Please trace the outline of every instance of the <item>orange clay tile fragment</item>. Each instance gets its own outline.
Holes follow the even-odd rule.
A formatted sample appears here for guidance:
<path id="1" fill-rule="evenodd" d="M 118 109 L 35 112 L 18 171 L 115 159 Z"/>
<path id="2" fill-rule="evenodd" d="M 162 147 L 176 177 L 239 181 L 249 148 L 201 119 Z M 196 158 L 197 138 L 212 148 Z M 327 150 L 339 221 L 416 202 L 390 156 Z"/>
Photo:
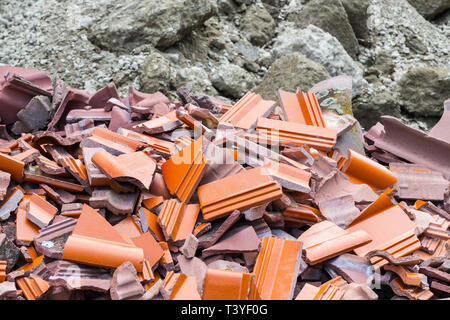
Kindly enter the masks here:
<path id="1" fill-rule="evenodd" d="M 131 244 L 134 244 L 131 240 L 131 238 L 137 237 L 141 235 L 142 235 L 141 229 L 140 228 L 136 223 L 133 217 L 129 216 L 124 219 L 118 223 L 113 226 L 115 230 L 119 232 L 120 235 Z"/>
<path id="2" fill-rule="evenodd" d="M 163 232 L 157 221 L 158 220 L 158 216 L 150 211 L 144 208 L 140 209 L 143 210 L 147 224 L 149 228 L 150 233 L 154 235 L 156 239 L 160 241 L 164 241 L 165 239 Z"/>
<path id="3" fill-rule="evenodd" d="M 415 223 L 409 219 L 409 218 L 399 205 L 394 205 L 388 195 L 393 189 L 388 189 L 380 195 L 378 199 L 365 209 L 345 230 L 351 232 L 361 230 L 367 232 L 373 241 L 354 250 L 356 254 L 363 257 L 372 250 L 384 250 L 396 258 L 402 257 L 420 248 L 421 244 L 415 233 Z M 388 261 L 380 257 L 375 257 L 370 260 L 373 265 L 380 267 L 386 265 Z"/>
<path id="4" fill-rule="evenodd" d="M 341 171 L 349 178 L 350 182 L 357 184 L 367 184 L 374 190 L 383 190 L 395 184 L 397 180 L 394 174 L 388 169 L 365 156 L 362 155 L 348 148 L 348 160 L 343 165 Z"/>
<path id="5" fill-rule="evenodd" d="M 117 268 L 124 262 L 129 261 L 133 264 L 138 272 L 141 272 L 143 267 L 144 253 L 142 249 L 135 246 L 126 241 L 114 227 L 110 225 L 108 221 L 88 205 L 84 205 L 83 210 L 72 234 L 68 239 L 63 250 L 63 259 L 75 261 L 87 264 L 111 268 Z"/>
<path id="6" fill-rule="evenodd" d="M 259 117 L 264 117 L 268 115 L 271 111 L 275 105 L 275 101 L 267 100 L 263 100 L 261 96 L 252 92 L 248 92 L 232 107 L 218 120 L 221 122 L 226 122 L 231 124 L 236 127 L 245 129 L 249 129 L 254 127 L 256 122 Z"/>
<path id="7" fill-rule="evenodd" d="M 407 268 L 403 266 L 385 265 L 383 270 L 391 271 L 395 273 L 400 277 L 404 284 L 412 286 L 420 286 L 422 281 L 422 275 L 419 273 L 410 272 Z"/>
<path id="8" fill-rule="evenodd" d="M 253 273 L 255 273 L 255 287 L 256 285 L 255 296 L 251 298 L 266 300 L 292 300 L 297 279 L 300 261 L 301 261 L 301 241 L 286 240 L 273 237 L 267 237 L 262 239 L 262 246 L 253 269 Z"/>
<path id="9" fill-rule="evenodd" d="M 249 273 L 231 271 L 227 270 L 214 269 L 208 268 L 204 282 L 202 300 L 248 300 L 251 286 L 254 275 Z"/>
<path id="10" fill-rule="evenodd" d="M 164 289 L 170 292 L 170 295 L 168 296 L 168 300 L 202 300 L 197 290 L 196 279 L 195 277 L 189 277 L 182 273 L 174 273 L 173 271 L 169 271 L 164 280 Z"/>
<path id="11" fill-rule="evenodd" d="M 182 125 L 182 122 L 177 118 L 176 114 L 176 110 L 175 110 L 161 116 L 136 125 L 131 128 L 135 131 L 142 133 L 156 134 L 173 130 Z"/>
<path id="12" fill-rule="evenodd" d="M 421 287 L 411 286 L 404 284 L 400 278 L 395 279 L 389 283 L 389 285 L 397 296 L 404 296 L 411 300 L 429 300 L 433 295 L 433 294 L 430 290 L 426 289 L 422 289 Z"/>
<path id="13" fill-rule="evenodd" d="M 337 131 L 333 129 L 318 127 L 279 120 L 275 120 L 264 118 L 259 118 L 258 120 L 256 129 L 261 136 L 270 139 L 274 142 L 287 143 L 291 143 L 297 145 L 307 145 L 321 150 L 328 151 L 335 145 L 337 137 Z"/>
<path id="14" fill-rule="evenodd" d="M 150 267 L 155 266 L 157 262 L 161 259 L 164 254 L 163 250 L 159 244 L 149 232 L 145 233 L 131 239 L 135 246 L 143 249 L 144 253 L 145 260 L 149 263 Z"/>
<path id="15" fill-rule="evenodd" d="M 305 283 L 305 284 L 295 299 L 296 300 L 313 300 L 319 291 L 319 287 L 317 287 L 308 283 Z"/>
<path id="16" fill-rule="evenodd" d="M 282 192 L 280 186 L 268 176 L 265 168 L 260 167 L 247 170 L 201 186 L 197 190 L 204 220 L 213 220 L 224 216 L 236 210 L 245 210 L 258 205 L 278 199 L 282 197 Z"/>
<path id="17" fill-rule="evenodd" d="M 317 293 L 312 300 L 341 300 L 344 295 L 345 291 L 341 288 L 348 283 L 339 276 L 321 285 Z"/>
<path id="18" fill-rule="evenodd" d="M 143 205 L 149 210 L 155 207 L 156 207 L 162 203 L 163 203 L 164 199 L 163 196 L 153 196 L 151 197 L 146 199 L 142 201 Z"/>
<path id="19" fill-rule="evenodd" d="M 267 170 L 267 174 L 272 177 L 272 179 L 276 181 L 284 188 L 300 192 L 309 193 L 311 190 L 309 184 L 311 176 L 311 173 L 301 169 L 282 163 L 274 161 L 268 158 L 264 158 L 264 166 Z"/>
<path id="20" fill-rule="evenodd" d="M 42 255 L 40 256 L 34 257 L 32 262 L 17 269 L 17 271 L 22 271 L 26 272 L 31 270 L 42 263 L 44 258 L 44 255 Z"/>
<path id="21" fill-rule="evenodd" d="M 6 271 L 7 261 L 0 261 L 0 283 L 4 281 L 5 281 L 6 277 Z"/>
<path id="22" fill-rule="evenodd" d="M 148 144 L 152 148 L 160 152 L 168 155 L 172 154 L 176 151 L 175 144 L 169 141 L 159 139 L 148 135 L 136 132 L 122 128 L 120 128 L 117 132 L 128 138 L 142 142 Z"/>
<path id="23" fill-rule="evenodd" d="M 0 153 L 0 170 L 11 174 L 11 178 L 17 182 L 21 182 L 23 177 L 24 162 L 21 161 L 16 159 L 15 158 L 3 153 Z"/>
<path id="24" fill-rule="evenodd" d="M 292 122 L 309 125 L 320 127 L 326 127 L 321 110 L 316 97 L 315 94 L 307 93 L 298 91 L 295 93 L 287 92 L 282 90 L 278 90 L 277 94 L 281 105 L 284 111 L 287 121 Z"/>
<path id="25" fill-rule="evenodd" d="M 319 210 L 313 207 L 307 205 L 296 203 L 295 206 L 291 206 L 285 209 L 282 213 L 285 221 L 295 226 L 300 227 L 304 225 L 309 225 L 314 224 L 323 220 L 324 219 L 321 214 Z"/>
<path id="26" fill-rule="evenodd" d="M 36 168 L 28 167 L 28 170 L 25 170 L 23 180 L 25 181 L 32 182 L 38 184 L 46 184 L 53 187 L 63 189 L 69 191 L 76 192 L 80 192 L 84 190 L 84 188 L 82 185 L 74 183 L 64 180 L 55 178 L 55 177 L 44 175 L 41 173 L 36 171 Z"/>
<path id="27" fill-rule="evenodd" d="M 161 170 L 168 189 L 171 194 L 175 195 L 183 202 L 188 202 L 201 180 L 205 172 L 206 166 L 206 160 L 203 154 L 202 149 L 203 139 L 199 138 L 188 147 L 182 150 L 177 154 L 174 155 L 161 166 Z"/>
<path id="28" fill-rule="evenodd" d="M 193 231 L 198 214 L 200 209 L 198 204 L 188 204 L 182 203 L 174 199 L 165 201 L 158 216 L 158 222 L 164 234 L 166 240 L 178 243 L 185 240 L 189 234 Z"/>
<path id="29" fill-rule="evenodd" d="M 154 172 L 156 168 L 156 163 L 147 153 L 142 151 L 124 154 L 118 156 L 114 156 L 106 151 L 97 151 L 92 157 L 92 162 L 105 174 L 111 179 L 115 179 L 121 182 L 129 182 L 137 186 L 141 189 L 148 190 L 151 184 Z"/>
<path id="30" fill-rule="evenodd" d="M 34 237 L 39 233 L 39 227 L 27 219 L 27 211 L 26 207 L 31 196 L 24 196 L 18 207 L 16 211 L 16 240 L 18 244 L 23 245 L 29 245 L 34 241 Z"/>
<path id="31" fill-rule="evenodd" d="M 313 225 L 297 239 L 303 243 L 303 248 L 306 252 L 306 256 L 307 262 L 311 265 L 319 263 L 337 256 L 343 253 L 348 252 L 371 241 L 371 239 L 367 232 L 359 230 L 354 232 L 348 232 L 333 223 L 329 221 L 323 221 Z"/>
<path id="32" fill-rule="evenodd" d="M 101 128 L 95 128 L 91 133 L 89 137 L 81 141 L 80 146 L 81 148 L 88 147 L 100 147 L 104 149 L 108 152 L 114 155 L 119 155 L 124 153 L 128 153 L 136 151 L 141 148 L 145 147 L 146 144 L 123 136 L 107 129 Z"/>
<path id="33" fill-rule="evenodd" d="M 40 228 L 43 228 L 49 225 L 51 221 L 57 213 L 58 209 L 45 200 L 39 196 L 35 194 L 33 194 L 30 199 L 27 205 L 27 219 L 32 222 Z"/>
<path id="34" fill-rule="evenodd" d="M 24 295 L 27 300 L 35 300 L 44 294 L 50 287 L 50 285 L 46 281 L 41 278 L 36 276 L 37 277 L 30 278 L 32 277 L 26 278 L 20 278 L 16 279 L 16 282 L 18 286 L 22 291 Z"/>

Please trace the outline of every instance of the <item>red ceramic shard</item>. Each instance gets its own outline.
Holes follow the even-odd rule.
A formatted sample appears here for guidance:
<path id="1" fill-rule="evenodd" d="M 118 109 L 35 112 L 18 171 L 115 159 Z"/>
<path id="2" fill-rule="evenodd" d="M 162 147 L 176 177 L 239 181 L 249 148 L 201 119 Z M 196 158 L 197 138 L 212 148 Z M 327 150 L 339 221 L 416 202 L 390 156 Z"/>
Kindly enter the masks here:
<path id="1" fill-rule="evenodd" d="M 182 122 L 178 118 L 175 110 L 161 116 L 144 122 L 133 126 L 131 130 L 141 133 L 155 134 L 160 133 L 171 131 L 181 126 Z"/>
<path id="2" fill-rule="evenodd" d="M 143 249 L 144 253 L 145 260 L 149 262 L 151 267 L 154 267 L 163 256 L 164 255 L 164 251 L 152 235 L 148 232 L 140 235 L 136 237 L 131 238 L 131 239 L 135 246 Z"/>
<path id="3" fill-rule="evenodd" d="M 297 239 L 303 243 L 303 248 L 306 252 L 306 256 L 307 262 L 311 265 L 313 265 L 327 260 L 371 242 L 371 239 L 368 233 L 364 231 L 358 230 L 358 232 L 348 232 L 329 221 L 323 221 L 312 226 Z"/>
<path id="4" fill-rule="evenodd" d="M 112 212 L 113 214 L 120 215 L 132 214 L 138 197 L 137 193 L 118 193 L 113 190 L 109 188 L 97 187 L 93 190 L 92 195 L 89 199 L 89 204 L 94 208 L 106 208 Z"/>
<path id="5" fill-rule="evenodd" d="M 32 141 L 42 149 L 47 144 L 51 144 L 65 146 L 71 146 L 76 144 L 80 142 L 84 138 L 90 135 L 89 129 L 78 133 L 74 134 L 64 137 L 62 136 L 63 132 L 44 131 L 40 131 L 35 134 Z"/>
<path id="6" fill-rule="evenodd" d="M 326 268 L 330 268 L 338 274 L 345 280 L 350 283 L 354 283 L 365 284 L 371 283 L 375 276 L 374 271 L 368 258 L 364 258 L 353 254 L 348 253 L 344 253 L 333 259 L 327 260 L 324 264 Z"/>
<path id="7" fill-rule="evenodd" d="M 57 178 L 50 176 L 44 175 L 37 167 L 28 166 L 28 170 L 24 171 L 24 176 L 23 180 L 26 181 L 35 183 L 40 184 L 46 184 L 53 187 L 69 191 L 76 192 L 80 192 L 84 190 L 84 186 L 75 183 L 67 180 L 63 180 L 62 178 Z"/>
<path id="8" fill-rule="evenodd" d="M 208 248 L 214 245 L 241 217 L 241 212 L 235 209 L 220 225 L 215 223 L 215 227 L 210 231 L 202 236 L 199 236 L 199 248 Z"/>
<path id="9" fill-rule="evenodd" d="M 321 110 L 316 97 L 314 93 L 306 93 L 298 91 L 295 93 L 287 92 L 282 90 L 278 90 L 277 94 L 281 105 L 284 111 L 285 116 L 287 121 L 292 122 L 309 125 L 320 127 L 326 127 L 322 114 Z"/>
<path id="10" fill-rule="evenodd" d="M 65 88 L 63 95 L 62 93 L 61 101 L 54 114 L 50 122 L 47 127 L 47 130 L 52 130 L 57 129 L 61 121 L 65 120 L 67 115 L 71 110 L 76 109 L 81 109 L 87 105 L 91 96 L 85 91 L 72 88 Z"/>
<path id="11" fill-rule="evenodd" d="M 80 147 L 84 148 L 85 147 L 94 148 L 99 147 L 114 155 L 119 155 L 124 153 L 128 153 L 137 151 L 137 150 L 145 147 L 145 144 L 129 138 L 127 138 L 117 133 L 111 131 L 107 129 L 99 128 L 95 128 L 91 133 L 91 135 L 80 143 Z"/>
<path id="12" fill-rule="evenodd" d="M 255 273 L 255 284 L 256 288 L 254 295 L 251 299 L 274 300 L 292 300 L 299 270 L 299 266 L 301 259 L 301 242 L 281 239 L 273 237 L 262 238 L 262 246 L 253 269 L 253 273 Z"/>
<path id="13" fill-rule="evenodd" d="M 52 89 L 50 77 L 45 73 L 40 71 L 28 69 L 27 70 L 23 69 L 21 73 L 25 75 L 23 77 L 17 74 L 18 69 L 7 69 L 11 67 L 1 67 L 2 69 L 0 73 L 2 80 L 0 83 L 0 103 L 2 106 L 2 110 L 0 114 L 3 123 L 10 124 L 18 120 L 17 113 L 29 103 L 32 98 L 38 95 L 48 96 L 52 96 Z"/>
<path id="14" fill-rule="evenodd" d="M 207 271 L 204 283 L 204 287 L 203 291 L 202 300 L 248 300 L 248 298 L 254 275 L 247 273 L 224 270 L 213 269 L 209 268 Z"/>
<path id="15" fill-rule="evenodd" d="M 82 149 L 83 159 L 84 163 L 90 187 L 101 186 L 109 186 L 110 184 L 109 178 L 97 167 L 95 165 L 92 161 L 92 157 L 96 152 L 103 151 L 103 148 L 89 148 L 85 147 Z"/>
<path id="16" fill-rule="evenodd" d="M 152 94 L 140 92 L 130 86 L 129 89 L 129 101 L 130 105 L 133 105 L 144 106 L 148 108 L 158 103 L 162 103 L 167 105 L 171 104 L 168 98 L 163 94 L 161 92 L 157 92 Z"/>
<path id="17" fill-rule="evenodd" d="M 115 105 L 112 109 L 111 114 L 111 120 L 108 129 L 116 133 L 118 129 L 131 123 L 131 117 L 129 113 L 125 110 L 116 106 Z"/>
<path id="18" fill-rule="evenodd" d="M 110 98 L 120 99 L 119 94 L 115 85 L 113 81 L 106 86 L 105 87 L 98 90 L 94 95 L 90 97 L 88 104 L 94 108 L 104 108 L 107 102 Z"/>
<path id="19" fill-rule="evenodd" d="M 111 283 L 111 287 L 110 292 L 112 300 L 135 300 L 140 298 L 145 292 L 144 287 L 140 283 L 137 274 L 136 270 L 133 265 L 127 261 L 120 265 L 114 272 L 113 277 Z"/>
<path id="20" fill-rule="evenodd" d="M 283 211 L 282 214 L 286 223 L 297 227 L 301 227 L 301 226 L 314 224 L 323 220 L 324 219 L 321 214 L 320 211 L 313 207 L 307 205 L 301 204 L 296 203 L 294 206 L 290 206 Z"/>
<path id="21" fill-rule="evenodd" d="M 46 281 L 39 277 L 32 277 L 34 278 L 28 277 L 30 278 L 20 278 L 16 279 L 16 283 L 17 285 L 22 291 L 24 295 L 27 300 L 35 300 L 42 296 L 50 287 L 47 281 Z"/>
<path id="22" fill-rule="evenodd" d="M 340 197 L 332 199 L 325 200 L 318 203 L 318 206 L 323 217 L 337 225 L 342 228 L 345 228 L 362 213 L 360 211 L 356 206 L 352 196 L 347 195 L 347 196 Z"/>
<path id="23" fill-rule="evenodd" d="M 27 196 L 22 199 L 16 211 L 16 240 L 17 244 L 22 245 L 26 245 L 26 246 L 30 245 L 33 241 L 35 236 L 39 233 L 39 227 L 27 219 L 27 210 L 26 208 L 30 198 L 30 196 Z"/>
<path id="24" fill-rule="evenodd" d="M 129 182 L 144 190 L 148 191 L 151 184 L 154 172 L 156 168 L 156 163 L 147 153 L 142 151 L 119 155 L 120 156 L 115 156 L 105 151 L 97 151 L 92 157 L 92 162 L 106 175 L 111 179 L 114 179 L 121 182 Z"/>
<path id="25" fill-rule="evenodd" d="M 66 136 L 71 136 L 80 135 L 83 131 L 91 129 L 93 129 L 95 125 L 94 126 L 94 121 L 91 119 L 85 119 L 87 120 L 82 120 L 76 123 L 70 124 L 65 124 L 64 129 Z"/>
<path id="26" fill-rule="evenodd" d="M 413 163 L 423 165 L 431 169 L 441 172 L 446 178 L 450 178 L 450 164 L 448 160 L 450 157 L 450 144 L 444 141 L 427 135 L 420 131 L 405 125 L 399 120 L 393 117 L 387 116 L 382 116 L 384 128 L 380 137 L 375 139 L 375 146 Z M 410 143 L 405 143 L 406 140 Z"/>
<path id="27" fill-rule="evenodd" d="M 158 216 L 155 214 L 144 208 L 141 208 L 140 211 L 142 210 L 144 214 L 146 222 L 148 226 L 148 231 L 159 241 L 164 241 L 165 238 L 160 226 L 157 222 Z M 142 217 L 141 220 L 142 222 Z"/>
<path id="28" fill-rule="evenodd" d="M 362 212 L 360 216 L 353 221 L 345 230 L 351 232 L 360 230 L 367 232 L 372 240 L 372 242 L 357 248 L 353 251 L 360 256 L 364 256 L 372 250 L 385 250 L 396 258 L 402 257 L 420 248 L 420 242 L 414 231 L 416 226 L 403 211 L 399 205 L 394 205 L 388 195 L 393 189 L 388 189 L 374 202 Z M 382 258 L 372 258 L 371 263 L 379 267 L 389 263 Z"/>
<path id="29" fill-rule="evenodd" d="M 40 228 L 44 228 L 44 227 L 48 226 L 54 217 L 58 210 L 57 208 L 52 205 L 44 199 L 37 195 L 33 194 L 28 202 L 27 207 L 27 219 L 32 222 Z"/>
<path id="30" fill-rule="evenodd" d="M 77 220 L 70 218 L 65 218 L 58 222 L 54 222 L 50 225 L 46 227 L 41 229 L 38 234 L 34 237 L 34 245 L 38 253 L 54 259 L 62 259 L 62 252 L 66 241 L 72 232 L 76 224 Z"/>
<path id="31" fill-rule="evenodd" d="M 62 176 L 62 177 L 67 176 L 67 173 L 64 167 L 59 166 L 56 162 L 49 159 L 43 156 L 40 156 L 35 160 L 40 170 L 49 175 Z"/>
<path id="32" fill-rule="evenodd" d="M 6 280 L 6 271 L 7 261 L 0 261 L 0 283 Z"/>
<path id="33" fill-rule="evenodd" d="M 261 96 L 252 92 L 249 92 L 241 98 L 238 102 L 223 115 L 221 116 L 220 121 L 229 123 L 236 127 L 246 129 L 254 128 L 258 118 L 267 116 L 271 112 L 275 105 L 275 101 L 263 100 Z"/>
<path id="34" fill-rule="evenodd" d="M 267 170 L 267 174 L 272 177 L 272 179 L 276 181 L 284 188 L 291 190 L 300 192 L 309 193 L 311 190 L 309 185 L 311 177 L 311 173 L 301 169 L 282 163 L 276 162 L 265 157 L 264 162 L 264 166 Z"/>
<path id="35" fill-rule="evenodd" d="M 429 300 L 433 295 L 433 293 L 428 289 L 424 289 L 420 287 L 414 286 L 409 286 L 405 284 L 404 284 L 400 278 L 397 278 L 392 281 L 389 284 L 395 294 L 399 296 L 403 296 L 406 297 L 411 300 Z"/>
<path id="36" fill-rule="evenodd" d="M 113 226 L 115 230 L 117 230 L 123 238 L 133 245 L 131 238 L 138 237 L 142 235 L 143 234 L 138 224 L 137 224 L 134 216 L 129 216 L 122 220 L 118 223 Z"/>
<path id="37" fill-rule="evenodd" d="M 83 109 L 74 109 L 69 112 L 66 117 L 66 121 L 70 123 L 76 122 L 84 120 L 103 121 L 110 121 L 112 116 L 111 112 L 108 112 L 103 109 L 91 109 L 87 110 Z"/>
<path id="38" fill-rule="evenodd" d="M 13 157 L 3 153 L 0 153 L 0 170 L 7 172 L 11 174 L 11 178 L 17 182 L 21 182 L 23 177 L 24 162 L 20 161 Z"/>
<path id="39" fill-rule="evenodd" d="M 250 226 L 244 225 L 231 230 L 228 233 L 224 235 L 222 239 L 215 244 L 207 248 L 202 251 L 202 258 L 206 258 L 206 257 L 219 254 L 232 253 L 249 253 L 253 252 L 256 253 L 260 245 L 260 241 L 254 229 Z"/>
<path id="40" fill-rule="evenodd" d="M 116 268 L 126 261 L 130 261 L 135 267 L 138 272 L 142 271 L 144 257 L 144 253 L 142 249 L 128 243 L 102 216 L 89 206 L 85 205 L 72 234 L 68 239 L 63 250 L 63 259 L 75 261 L 87 264 L 111 268 Z"/>
<path id="41" fill-rule="evenodd" d="M 164 281 L 164 288 L 167 290 L 170 286 L 170 295 L 166 298 L 169 300 L 202 300 L 196 288 L 196 281 L 195 277 L 189 277 L 182 273 L 176 274 L 171 271 L 166 277 Z"/>
<path id="42" fill-rule="evenodd" d="M 348 283 L 339 276 L 323 284 L 319 287 L 315 295 L 311 300 L 341 300 L 346 292 L 343 289 L 346 284 Z"/>
<path id="43" fill-rule="evenodd" d="M 129 130 L 121 128 L 117 132 L 128 138 L 133 139 L 146 144 L 155 150 L 163 154 L 168 155 L 173 154 L 176 150 L 175 144 L 169 141 L 163 140 L 144 134 L 139 133 Z"/>
<path id="44" fill-rule="evenodd" d="M 24 151 L 20 153 L 14 155 L 13 158 L 26 164 L 30 163 L 36 160 L 40 155 L 39 151 L 37 149 L 31 148 L 29 149 Z"/>
<path id="45" fill-rule="evenodd" d="M 280 186 L 267 175 L 264 168 L 255 168 L 200 186 L 197 190 L 204 220 L 210 220 L 222 217 L 235 210 L 245 210 L 258 205 L 281 198 L 282 194 Z"/>
<path id="46" fill-rule="evenodd" d="M 193 230 L 200 209 L 198 204 L 188 204 L 182 203 L 174 199 L 165 201 L 158 216 L 158 222 L 164 234 L 166 240 L 178 243 L 184 241 Z"/>
<path id="47" fill-rule="evenodd" d="M 443 201 L 445 192 L 449 185 L 449 183 L 440 172 L 431 170 L 421 165 L 402 163 L 390 163 L 389 168 L 397 178 L 397 182 L 394 187 L 396 188 L 398 197 L 402 199 L 411 199 L 434 200 Z"/>
<path id="48" fill-rule="evenodd" d="M 421 285 L 423 279 L 421 273 L 411 272 L 406 268 L 407 267 L 401 266 L 386 265 L 382 268 L 385 270 L 393 272 L 398 275 L 404 284 L 410 286 L 415 286 L 417 287 Z"/>
<path id="49" fill-rule="evenodd" d="M 308 145 L 321 150 L 330 151 L 335 144 L 337 137 L 337 131 L 333 129 L 318 127 L 290 122 L 263 118 L 259 118 L 257 124 L 256 129 L 261 136 L 269 139 L 283 143 L 290 143 L 296 145 Z"/>
<path id="50" fill-rule="evenodd" d="M 389 262 L 390 265 L 411 266 L 422 263 L 423 259 L 419 256 L 415 255 L 410 255 L 399 258 L 396 258 L 386 251 L 382 250 L 374 250 L 365 255 L 367 259 L 371 259 L 374 257 L 381 257 L 385 259 Z"/>
<path id="51" fill-rule="evenodd" d="M 164 177 L 165 182 L 170 193 L 175 195 L 183 202 L 188 202 L 201 180 L 205 171 L 206 161 L 202 152 L 203 138 L 199 138 L 189 146 L 173 156 L 161 166 L 161 171 Z"/>
<path id="52" fill-rule="evenodd" d="M 389 170 L 383 166 L 364 156 L 348 148 L 348 159 L 343 165 L 341 171 L 345 173 L 351 182 L 355 184 L 367 184 L 375 190 L 383 190 L 391 186 L 397 182 L 396 176 Z"/>
<path id="53" fill-rule="evenodd" d="M 450 99 L 449 99 L 444 102 L 444 112 L 441 118 L 437 124 L 431 129 L 428 135 L 432 137 L 440 139 L 447 142 L 448 143 L 450 143 L 450 133 L 448 129 L 450 125 Z"/>

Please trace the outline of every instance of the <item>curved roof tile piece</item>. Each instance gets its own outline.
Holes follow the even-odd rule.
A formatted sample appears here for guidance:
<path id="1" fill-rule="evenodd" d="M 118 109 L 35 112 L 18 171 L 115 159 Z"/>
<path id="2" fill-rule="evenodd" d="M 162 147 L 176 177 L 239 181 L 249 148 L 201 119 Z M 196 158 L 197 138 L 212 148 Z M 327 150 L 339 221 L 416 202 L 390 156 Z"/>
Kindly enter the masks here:
<path id="1" fill-rule="evenodd" d="M 348 159 L 343 165 L 341 171 L 346 174 L 350 181 L 355 184 L 367 184 L 374 190 L 383 190 L 393 185 L 397 182 L 397 178 L 389 169 L 361 154 L 350 149 L 348 149 Z"/>
<path id="2" fill-rule="evenodd" d="M 307 145 L 321 150 L 328 151 L 335 145 L 337 137 L 337 131 L 333 129 L 318 127 L 290 122 L 263 118 L 259 118 L 257 124 L 256 129 L 261 136 L 269 139 L 274 142 L 289 143 L 296 145 Z"/>
<path id="3" fill-rule="evenodd" d="M 190 199 L 205 173 L 206 165 L 206 160 L 203 154 L 203 138 L 199 138 L 193 142 L 187 147 L 167 160 L 161 167 L 161 169 L 165 182 L 170 193 L 175 195 L 183 202 L 189 202 Z"/>
<path id="4" fill-rule="evenodd" d="M 204 220 L 213 220 L 224 216 L 236 210 L 244 210 L 271 201 L 278 199 L 282 197 L 282 192 L 280 186 L 267 175 L 265 168 L 258 167 L 248 170 L 239 173 L 201 186 L 197 190 Z"/>
<path id="5" fill-rule="evenodd" d="M 281 90 L 278 90 L 277 94 L 281 105 L 283 109 L 287 121 L 292 122 L 309 125 L 320 127 L 326 127 L 321 110 L 316 97 L 314 93 L 307 93 L 299 91 L 293 93 Z"/>
<path id="6" fill-rule="evenodd" d="M 52 220 L 58 211 L 59 210 L 44 199 L 34 193 L 27 204 L 27 219 L 32 222 L 40 228 L 43 228 L 49 225 Z"/>
<path id="7" fill-rule="evenodd" d="M 166 240 L 178 243 L 185 240 L 189 234 L 193 231 L 198 214 L 200 209 L 198 204 L 188 204 L 180 202 L 174 199 L 164 201 L 164 202 L 157 220 L 164 234 Z"/>
<path id="8" fill-rule="evenodd" d="M 262 246 L 253 269 L 253 273 L 255 273 L 255 283 L 256 289 L 252 298 L 267 300 L 292 300 L 299 269 L 299 265 L 301 261 L 301 249 L 302 243 L 299 241 L 286 240 L 273 237 L 267 237 L 262 239 Z"/>
<path id="9" fill-rule="evenodd" d="M 68 239 L 63 250 L 63 259 L 71 260 L 92 265 L 114 268 L 119 266 L 126 261 L 130 261 L 140 273 L 142 270 L 144 258 L 144 253 L 143 249 L 130 244 L 110 225 L 108 221 L 88 205 L 84 205 L 83 210 L 72 234 Z"/>
<path id="10" fill-rule="evenodd" d="M 252 92 L 248 92 L 219 119 L 222 122 L 227 122 L 238 128 L 249 129 L 254 127 L 259 117 L 264 117 L 268 115 L 272 110 L 275 106 L 275 101 L 267 100 L 263 100 L 261 96 Z"/>
<path id="11" fill-rule="evenodd" d="M 208 268 L 204 282 L 202 300 L 248 300 L 252 283 L 254 276 L 253 274 L 226 270 L 214 269 Z"/>
<path id="12" fill-rule="evenodd" d="M 115 179 L 121 182 L 129 182 L 144 190 L 148 191 L 150 187 L 156 167 L 156 163 L 147 153 L 142 151 L 119 155 L 120 156 L 115 156 L 105 151 L 97 151 L 92 157 L 92 162 L 105 174 L 111 179 Z"/>

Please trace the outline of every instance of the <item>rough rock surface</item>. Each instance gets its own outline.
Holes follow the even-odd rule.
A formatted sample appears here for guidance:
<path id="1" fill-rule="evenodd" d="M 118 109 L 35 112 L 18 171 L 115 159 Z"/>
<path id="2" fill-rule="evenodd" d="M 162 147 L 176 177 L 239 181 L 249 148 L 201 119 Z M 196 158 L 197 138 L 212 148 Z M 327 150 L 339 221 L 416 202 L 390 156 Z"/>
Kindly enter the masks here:
<path id="1" fill-rule="evenodd" d="M 276 25 L 274 20 L 264 7 L 260 7 L 256 5 L 251 5 L 244 15 L 241 22 L 242 30 L 250 42 L 255 45 L 259 46 L 263 45 L 271 39 L 272 39 L 275 32 Z"/>
<path id="2" fill-rule="evenodd" d="M 344 74 L 353 76 L 353 84 L 355 88 L 359 88 L 367 82 L 363 78 L 363 70 L 357 64 L 348 54 L 336 38 L 313 25 L 309 25 L 304 29 L 290 29 L 286 30 L 276 38 L 274 45 L 273 52 L 275 57 L 280 57 L 293 52 L 300 52 L 310 59 L 325 67 L 331 76 L 335 76 Z"/>
<path id="3" fill-rule="evenodd" d="M 302 91 L 307 91 L 315 84 L 326 79 L 330 78 L 330 76 L 325 68 L 313 61 L 307 58 L 302 53 L 294 52 L 278 59 L 272 64 L 266 76 L 260 84 L 252 90 L 261 94 L 265 100 L 266 99 L 277 100 L 276 91 L 280 89 L 293 92 L 299 87 Z"/>
<path id="4" fill-rule="evenodd" d="M 368 15 L 367 11 L 370 1 L 368 0 L 341 0 L 355 35 L 359 39 L 365 39 L 369 36 L 369 31 L 367 25 L 367 21 Z"/>
<path id="5" fill-rule="evenodd" d="M 297 13 L 290 13 L 287 17 L 287 21 L 293 21 L 297 27 L 302 29 L 307 27 L 308 25 L 313 24 L 338 39 L 347 52 L 352 58 L 356 58 L 359 51 L 358 42 L 349 21 L 345 8 L 340 0 L 333 1 L 325 0 L 311 0 Z"/>
<path id="6" fill-rule="evenodd" d="M 446 10 L 450 8 L 450 1 L 446 0 L 408 0 L 409 3 L 423 16 L 428 19 L 431 19 L 435 17 Z"/>

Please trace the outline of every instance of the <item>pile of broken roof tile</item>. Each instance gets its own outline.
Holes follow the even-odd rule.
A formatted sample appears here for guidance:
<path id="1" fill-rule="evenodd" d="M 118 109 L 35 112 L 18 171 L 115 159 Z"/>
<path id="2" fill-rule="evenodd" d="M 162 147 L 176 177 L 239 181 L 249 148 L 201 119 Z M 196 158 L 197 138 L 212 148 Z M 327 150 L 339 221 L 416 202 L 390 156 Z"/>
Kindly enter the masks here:
<path id="1" fill-rule="evenodd" d="M 44 71 L 0 66 L 0 201 L 0 299 L 166 299 L 225 299 L 330 300 L 407 298 L 412 299 L 446 299 L 450 293 L 449 233 L 450 217 L 450 103 L 446 104 L 442 120 L 427 134 L 407 126 L 395 118 L 387 117 L 364 134 L 345 101 L 351 99 L 351 78 L 337 77 L 318 84 L 309 93 L 278 91 L 279 101 L 267 101 L 250 91 L 233 106 L 203 94 L 193 94 L 184 89 L 178 90 L 180 100 L 171 102 L 163 93 L 142 93 L 131 87 L 127 97 L 121 99 L 113 82 L 93 94 L 65 86 L 61 80 L 52 81 Z"/>

